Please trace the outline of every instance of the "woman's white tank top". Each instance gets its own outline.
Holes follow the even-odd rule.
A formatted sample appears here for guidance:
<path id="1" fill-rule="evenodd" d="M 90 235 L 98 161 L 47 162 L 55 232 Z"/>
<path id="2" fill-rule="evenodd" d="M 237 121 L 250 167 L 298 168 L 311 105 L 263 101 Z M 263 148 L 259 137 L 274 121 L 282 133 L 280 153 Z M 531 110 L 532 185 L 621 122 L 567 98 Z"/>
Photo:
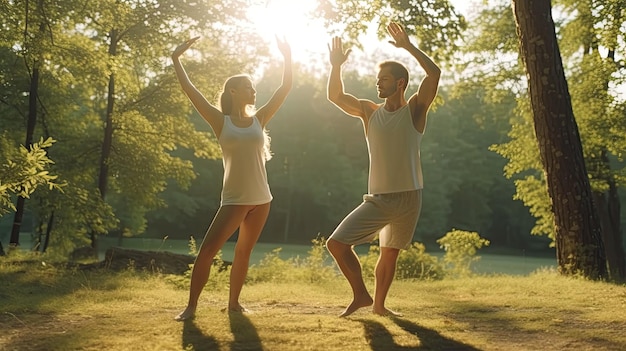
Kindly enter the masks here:
<path id="1" fill-rule="evenodd" d="M 265 165 L 266 161 L 264 147 L 265 140 L 263 129 L 256 116 L 252 117 L 252 125 L 243 128 L 235 126 L 229 116 L 224 116 L 224 124 L 219 139 L 219 143 L 221 148 L 224 171 L 223 184 L 221 196 L 221 205 L 258 205 L 270 202 L 273 198 L 268 183 Z"/>
<path id="2" fill-rule="evenodd" d="M 408 104 L 393 112 L 389 112 L 381 105 L 372 115 L 369 120 L 368 132 L 366 136 L 370 159 L 368 186 L 368 193 L 373 194 L 391 193 L 415 190 L 423 188 L 423 179 L 420 156 L 420 145 L 423 134 L 417 131 L 413 125 L 410 108 Z"/>

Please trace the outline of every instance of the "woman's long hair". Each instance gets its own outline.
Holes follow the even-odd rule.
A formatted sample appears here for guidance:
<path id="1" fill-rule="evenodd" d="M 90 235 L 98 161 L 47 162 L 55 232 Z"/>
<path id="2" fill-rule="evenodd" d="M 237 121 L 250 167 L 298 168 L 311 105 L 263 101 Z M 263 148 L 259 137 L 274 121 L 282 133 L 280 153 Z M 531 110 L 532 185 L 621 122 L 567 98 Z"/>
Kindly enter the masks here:
<path id="1" fill-rule="evenodd" d="M 229 77 L 225 82 L 219 98 L 219 105 L 221 110 L 224 115 L 231 115 L 233 106 L 232 105 L 232 97 L 230 93 L 230 89 L 235 89 L 247 81 L 252 81 L 251 75 L 243 74 L 239 74 Z M 271 139 L 267 130 L 263 127 L 264 141 L 264 150 L 266 162 L 272 158 L 272 154 L 270 149 Z M 245 110 L 252 116 L 256 115 L 255 106 L 247 105 Z"/>

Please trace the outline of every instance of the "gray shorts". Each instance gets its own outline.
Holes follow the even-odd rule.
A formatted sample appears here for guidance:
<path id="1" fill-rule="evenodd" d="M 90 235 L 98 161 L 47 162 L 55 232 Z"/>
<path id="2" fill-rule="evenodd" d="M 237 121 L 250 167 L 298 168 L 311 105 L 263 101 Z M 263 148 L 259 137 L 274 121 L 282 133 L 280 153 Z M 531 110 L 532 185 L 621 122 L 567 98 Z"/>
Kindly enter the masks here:
<path id="1" fill-rule="evenodd" d="M 422 202 L 422 189 L 410 191 L 385 194 L 364 194 L 362 203 L 347 215 L 331 235 L 330 238 L 349 245 L 358 245 L 374 241 L 378 235 L 380 246 L 401 249 L 405 249 L 410 246 L 420 213 Z"/>

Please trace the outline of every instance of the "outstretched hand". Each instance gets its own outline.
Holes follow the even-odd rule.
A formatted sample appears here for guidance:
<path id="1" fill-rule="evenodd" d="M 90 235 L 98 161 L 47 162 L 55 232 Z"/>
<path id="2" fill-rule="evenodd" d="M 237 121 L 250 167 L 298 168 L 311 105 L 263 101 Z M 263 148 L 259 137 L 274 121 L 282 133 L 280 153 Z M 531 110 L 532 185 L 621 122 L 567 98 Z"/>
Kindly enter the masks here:
<path id="1" fill-rule="evenodd" d="M 337 36 L 332 38 L 332 43 L 328 46 L 331 66 L 335 66 L 342 65 L 347 59 L 352 49 L 343 50 L 343 46 L 341 38 Z"/>
<path id="2" fill-rule="evenodd" d="M 190 39 L 181 44 L 173 51 L 172 56 L 173 58 L 177 58 L 181 55 L 187 50 L 191 47 L 192 44 L 200 38 L 199 36 Z"/>
<path id="3" fill-rule="evenodd" d="M 407 33 L 401 25 L 396 22 L 392 22 L 387 26 L 387 30 L 389 34 L 393 39 L 388 42 L 399 48 L 406 48 L 410 45 L 410 41 Z"/>
<path id="4" fill-rule="evenodd" d="M 291 56 L 291 48 L 289 44 L 285 38 L 282 39 L 277 36 L 276 35 L 276 39 L 278 47 L 278 48 L 285 59 L 290 58 Z"/>

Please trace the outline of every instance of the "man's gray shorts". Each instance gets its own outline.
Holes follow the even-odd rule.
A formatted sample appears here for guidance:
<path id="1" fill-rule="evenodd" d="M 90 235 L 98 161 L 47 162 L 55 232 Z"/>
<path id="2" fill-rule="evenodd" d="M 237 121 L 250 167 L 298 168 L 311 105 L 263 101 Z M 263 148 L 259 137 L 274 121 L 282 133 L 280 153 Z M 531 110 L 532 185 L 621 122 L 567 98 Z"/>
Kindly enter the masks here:
<path id="1" fill-rule="evenodd" d="M 362 203 L 349 214 L 342 221 L 329 238 L 350 245 L 358 245 L 374 241 L 378 235 L 380 246 L 401 249 L 405 249 L 409 247 L 412 241 L 415 228 L 420 214 L 422 202 L 422 189 L 410 191 L 384 194 L 364 194 Z"/>

